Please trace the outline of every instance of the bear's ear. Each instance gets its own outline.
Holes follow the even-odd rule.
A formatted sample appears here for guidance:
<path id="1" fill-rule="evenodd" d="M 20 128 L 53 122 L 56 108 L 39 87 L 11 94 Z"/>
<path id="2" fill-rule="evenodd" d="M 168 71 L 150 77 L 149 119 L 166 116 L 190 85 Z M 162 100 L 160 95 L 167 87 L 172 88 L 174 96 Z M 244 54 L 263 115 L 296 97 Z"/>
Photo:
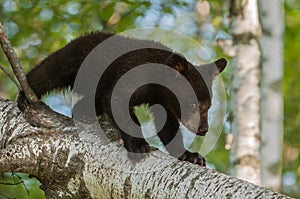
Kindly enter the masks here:
<path id="1" fill-rule="evenodd" d="M 178 72 L 183 74 L 187 69 L 188 65 L 188 63 L 186 59 L 179 55 L 174 53 L 173 53 L 167 58 L 166 63 L 166 64 L 174 69 Z"/>
<path id="2" fill-rule="evenodd" d="M 213 76 L 215 76 L 222 72 L 225 68 L 227 64 L 227 60 L 225 58 L 221 58 L 219 59 L 214 62 L 200 66 L 201 67 L 203 67 L 207 73 Z"/>
<path id="3" fill-rule="evenodd" d="M 214 62 L 218 69 L 218 72 L 221 73 L 225 68 L 227 64 L 227 60 L 225 58 L 221 58 L 219 59 Z"/>

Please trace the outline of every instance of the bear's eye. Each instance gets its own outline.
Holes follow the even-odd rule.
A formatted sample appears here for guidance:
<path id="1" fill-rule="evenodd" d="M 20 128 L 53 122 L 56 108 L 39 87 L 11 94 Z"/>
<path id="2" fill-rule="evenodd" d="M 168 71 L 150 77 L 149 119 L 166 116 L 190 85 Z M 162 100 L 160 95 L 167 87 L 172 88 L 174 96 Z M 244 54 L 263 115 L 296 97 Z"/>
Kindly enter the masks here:
<path id="1" fill-rule="evenodd" d="M 196 109 L 196 104 L 195 103 L 191 103 L 190 106 L 190 107 L 194 109 L 195 107 Z"/>

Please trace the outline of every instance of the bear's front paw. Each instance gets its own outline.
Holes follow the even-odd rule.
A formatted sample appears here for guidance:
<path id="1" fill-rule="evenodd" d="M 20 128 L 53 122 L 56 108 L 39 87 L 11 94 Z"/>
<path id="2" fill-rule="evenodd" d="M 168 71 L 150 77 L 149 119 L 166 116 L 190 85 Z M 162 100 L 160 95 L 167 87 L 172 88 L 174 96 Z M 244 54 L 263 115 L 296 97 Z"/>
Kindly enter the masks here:
<path id="1" fill-rule="evenodd" d="M 150 147 L 148 143 L 147 143 L 145 139 L 141 138 L 131 138 L 129 142 L 125 142 L 125 147 L 128 151 L 128 158 L 135 161 L 139 161 L 143 159 L 147 156 L 150 151 Z"/>
<path id="2" fill-rule="evenodd" d="M 178 160 L 186 161 L 206 167 L 204 166 L 206 166 L 206 162 L 204 157 L 197 153 L 192 153 L 188 151 L 187 151 L 177 159 L 180 159 Z"/>
<path id="3" fill-rule="evenodd" d="M 29 103 L 26 97 L 24 92 L 22 91 L 21 90 L 18 94 L 17 99 L 17 104 L 19 109 L 20 109 L 23 113 L 25 109 L 28 108 L 29 108 Z"/>

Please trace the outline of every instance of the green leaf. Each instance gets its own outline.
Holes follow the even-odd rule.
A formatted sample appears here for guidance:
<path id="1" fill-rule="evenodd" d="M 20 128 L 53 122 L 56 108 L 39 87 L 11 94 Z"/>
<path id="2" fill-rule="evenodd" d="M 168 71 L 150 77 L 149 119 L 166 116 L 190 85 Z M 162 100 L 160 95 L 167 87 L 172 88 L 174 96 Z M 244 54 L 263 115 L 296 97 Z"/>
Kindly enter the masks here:
<path id="1" fill-rule="evenodd" d="M 41 199 L 45 198 L 45 193 L 40 188 L 41 183 L 35 178 L 31 178 L 27 175 L 29 174 L 19 173 L 2 173 L 2 175 L 0 178 L 0 198 L 6 198 L 29 199 Z"/>
<path id="2" fill-rule="evenodd" d="M 102 10 L 100 13 L 100 17 L 105 21 L 107 22 L 111 18 L 114 13 L 114 9 L 115 3 L 113 2 L 111 3 L 110 3 L 103 9 Z"/>
<path id="3" fill-rule="evenodd" d="M 149 104 L 142 104 L 139 106 L 134 106 L 134 112 L 137 118 L 140 123 L 144 123 L 148 121 L 153 120 L 154 118 L 151 112 L 150 113 L 150 109 Z"/>

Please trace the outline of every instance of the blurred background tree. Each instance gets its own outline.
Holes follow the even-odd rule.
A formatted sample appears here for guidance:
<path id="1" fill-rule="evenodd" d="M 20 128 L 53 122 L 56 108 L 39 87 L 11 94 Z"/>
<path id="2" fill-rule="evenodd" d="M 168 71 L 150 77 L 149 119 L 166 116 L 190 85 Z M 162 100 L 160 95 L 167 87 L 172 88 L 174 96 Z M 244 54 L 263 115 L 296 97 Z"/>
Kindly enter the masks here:
<path id="1" fill-rule="evenodd" d="M 156 0 L 144 1 L 137 0 L 111 1 L 96 0 L 92 1 L 76 1 L 54 0 L 50 1 L 0 0 L 0 20 L 4 24 L 9 38 L 20 59 L 26 72 L 28 71 L 52 52 L 62 47 L 72 39 L 87 32 L 95 30 L 103 30 L 118 33 L 132 28 L 159 27 L 176 30 L 198 41 L 207 53 L 199 52 L 199 57 L 190 59 L 206 61 L 224 56 L 221 49 L 217 47 L 215 41 L 219 38 L 230 38 L 228 16 L 228 1 L 214 0 L 216 1 L 192 0 L 157 1 Z M 284 92 L 284 153 L 283 178 L 282 191 L 288 195 L 300 198 L 300 158 L 299 154 L 300 126 L 300 81 L 296 74 L 300 72 L 299 46 L 300 37 L 298 33 L 300 29 L 300 2 L 296 0 L 285 0 L 285 31 L 284 40 L 285 44 L 284 57 L 284 80 L 283 84 Z M 229 123 L 225 123 L 224 131 L 213 151 L 206 156 L 210 167 L 224 173 L 229 173 L 229 153 L 226 149 L 226 136 L 230 131 Z M 16 86 L 0 71 L 0 97 L 14 99 L 17 93 Z M 9 69 L 9 64 L 1 51 L 0 58 L 0 64 Z M 230 79 L 230 66 L 223 75 L 223 79 L 227 86 Z M 4 187 L 0 185 L 0 194 L 3 194 Z M 231 90 L 226 86 L 228 94 Z M 227 95 L 228 101 L 231 95 Z"/>

